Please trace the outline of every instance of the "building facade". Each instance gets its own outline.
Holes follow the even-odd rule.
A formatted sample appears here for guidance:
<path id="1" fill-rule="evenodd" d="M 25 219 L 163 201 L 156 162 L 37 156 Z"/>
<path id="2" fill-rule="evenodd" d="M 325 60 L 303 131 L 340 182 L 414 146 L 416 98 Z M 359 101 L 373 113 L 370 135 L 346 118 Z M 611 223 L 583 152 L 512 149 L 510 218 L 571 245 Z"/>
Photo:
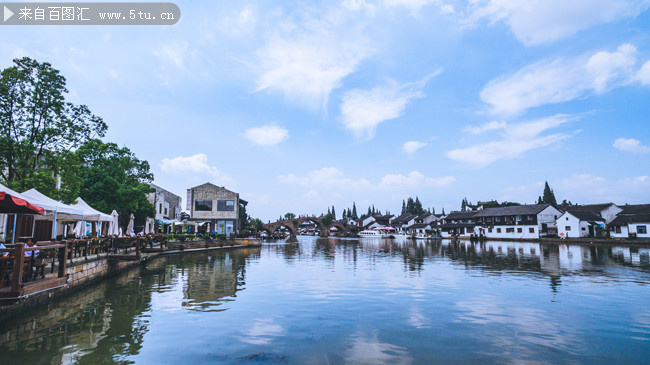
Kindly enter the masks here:
<path id="1" fill-rule="evenodd" d="M 556 221 L 558 233 L 559 236 L 565 238 L 595 237 L 598 228 L 605 230 L 605 219 L 592 213 L 586 212 L 574 212 L 566 211 Z"/>
<path id="2" fill-rule="evenodd" d="M 477 233 L 490 238 L 530 239 L 557 233 L 557 225 L 556 221 L 562 213 L 551 204 L 536 204 L 534 205 L 528 205 L 512 206 L 493 208 L 487 208 L 480 211 L 474 216 L 475 221 L 479 229 Z"/>
<path id="3" fill-rule="evenodd" d="M 239 204 L 246 205 L 246 201 L 239 199 L 239 194 L 222 187 L 209 183 L 204 184 L 188 189 L 188 209 L 190 212 L 191 219 L 208 225 L 207 232 L 215 232 L 219 234 L 231 234 L 236 233 L 240 230 L 239 213 Z"/>
<path id="4" fill-rule="evenodd" d="M 181 197 L 170 192 L 154 184 L 149 184 L 155 191 L 147 195 L 148 200 L 154 205 L 156 213 L 155 220 L 172 219 L 180 219 L 182 203 Z"/>

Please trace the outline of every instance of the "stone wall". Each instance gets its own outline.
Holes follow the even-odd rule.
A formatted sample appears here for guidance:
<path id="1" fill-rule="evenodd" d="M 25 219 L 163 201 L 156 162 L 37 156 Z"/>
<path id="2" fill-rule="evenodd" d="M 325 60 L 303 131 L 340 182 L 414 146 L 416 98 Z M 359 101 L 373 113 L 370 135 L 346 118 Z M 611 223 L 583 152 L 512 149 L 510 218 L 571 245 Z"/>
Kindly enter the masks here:
<path id="1" fill-rule="evenodd" d="M 192 199 L 191 206 L 191 216 L 195 219 L 226 219 L 237 220 L 239 212 L 239 195 L 222 187 L 219 187 L 209 183 L 207 183 L 191 189 L 191 195 Z M 212 200 L 212 211 L 195 211 L 195 200 Z M 217 200 L 234 200 L 234 211 L 217 211 Z"/>

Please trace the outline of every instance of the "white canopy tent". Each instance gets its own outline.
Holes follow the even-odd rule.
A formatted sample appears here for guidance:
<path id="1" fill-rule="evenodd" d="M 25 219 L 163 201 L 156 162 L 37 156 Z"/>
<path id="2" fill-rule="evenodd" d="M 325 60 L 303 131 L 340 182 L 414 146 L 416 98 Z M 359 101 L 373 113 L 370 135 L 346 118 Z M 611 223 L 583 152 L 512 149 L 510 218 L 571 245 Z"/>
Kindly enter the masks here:
<path id="1" fill-rule="evenodd" d="M 48 215 L 52 214 L 53 223 L 52 230 L 52 238 L 57 237 L 57 221 L 82 221 L 84 212 L 80 209 L 57 201 L 43 194 L 35 189 L 31 189 L 21 194 L 30 199 L 30 201 L 39 206 L 43 207 Z"/>
<path id="2" fill-rule="evenodd" d="M 85 202 L 82 198 L 78 197 L 77 199 L 77 203 L 71 206 L 80 209 L 83 211 L 84 220 L 89 221 L 109 222 L 113 222 L 114 218 L 110 215 L 101 212 L 93 208 Z"/>

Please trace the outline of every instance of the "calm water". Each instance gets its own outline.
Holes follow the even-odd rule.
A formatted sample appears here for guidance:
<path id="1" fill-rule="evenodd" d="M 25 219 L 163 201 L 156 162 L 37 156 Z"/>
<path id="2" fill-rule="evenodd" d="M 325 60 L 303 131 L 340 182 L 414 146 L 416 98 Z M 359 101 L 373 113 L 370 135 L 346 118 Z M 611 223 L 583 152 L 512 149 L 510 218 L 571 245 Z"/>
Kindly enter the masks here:
<path id="1" fill-rule="evenodd" d="M 296 244 L 267 244 L 257 249 L 191 254 L 160 259 L 54 303 L 0 329 L 0 362 L 4 364 L 111 363 L 298 363 L 321 364 L 350 363 L 424 363 L 447 362 L 491 363 L 648 363 L 650 359 L 650 248 L 553 245 L 495 242 L 485 244 L 413 243 L 373 239 L 344 240 L 301 237 Z"/>

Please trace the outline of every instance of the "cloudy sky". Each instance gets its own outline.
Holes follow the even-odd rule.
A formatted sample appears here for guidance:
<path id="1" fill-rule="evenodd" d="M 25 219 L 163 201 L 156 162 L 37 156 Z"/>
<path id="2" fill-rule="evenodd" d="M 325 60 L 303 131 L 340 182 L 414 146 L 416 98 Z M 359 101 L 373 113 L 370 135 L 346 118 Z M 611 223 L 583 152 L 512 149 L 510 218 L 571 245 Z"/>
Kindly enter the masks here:
<path id="1" fill-rule="evenodd" d="M 559 198 L 581 203 L 612 201 L 618 203 L 650 202 L 650 0 L 390 0 L 294 1 L 177 1 L 183 15 L 175 26 L 0 26 L 0 67 L 8 67 L 13 58 L 27 56 L 51 63 L 67 77 L 70 100 L 87 105 L 110 125 L 106 139 L 128 147 L 152 165 L 156 183 L 185 198 L 186 188 L 210 181 L 241 193 L 252 215 L 268 221 L 288 211 L 298 214 L 319 214 L 333 204 L 339 213 L 355 201 L 362 212 L 373 202 L 377 208 L 398 213 L 403 198 L 418 195 L 426 207 L 458 209 L 463 196 L 471 201 L 493 199 L 533 203 L 547 180 Z"/>

